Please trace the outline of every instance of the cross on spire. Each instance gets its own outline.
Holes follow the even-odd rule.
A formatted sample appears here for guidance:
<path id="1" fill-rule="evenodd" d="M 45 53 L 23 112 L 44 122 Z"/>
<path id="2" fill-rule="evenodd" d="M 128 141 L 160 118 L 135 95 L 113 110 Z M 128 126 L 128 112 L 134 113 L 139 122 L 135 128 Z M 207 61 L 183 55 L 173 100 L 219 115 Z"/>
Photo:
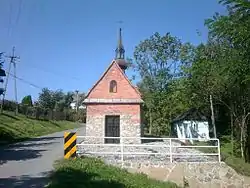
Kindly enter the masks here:
<path id="1" fill-rule="evenodd" d="M 120 27 L 119 32 L 118 43 L 117 47 L 115 51 L 116 52 L 116 56 L 115 59 L 124 59 L 125 54 L 125 50 L 123 45 L 122 42 L 122 34 L 121 33 L 122 29 Z"/>

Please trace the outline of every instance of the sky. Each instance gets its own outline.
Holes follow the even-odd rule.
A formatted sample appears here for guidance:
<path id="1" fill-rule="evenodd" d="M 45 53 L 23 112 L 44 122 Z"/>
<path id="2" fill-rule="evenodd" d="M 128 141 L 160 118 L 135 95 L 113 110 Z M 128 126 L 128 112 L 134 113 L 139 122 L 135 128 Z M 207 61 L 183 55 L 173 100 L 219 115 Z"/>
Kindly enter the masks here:
<path id="1" fill-rule="evenodd" d="M 216 12 L 224 13 L 226 9 L 215 0 L 128 0 L 124 1 L 108 0 L 0 0 L 0 52 L 4 52 L 9 56 L 12 52 L 12 47 L 15 46 L 15 54 L 21 58 L 16 61 L 17 86 L 18 102 L 26 95 L 32 95 L 33 100 L 37 99 L 38 95 L 42 88 L 46 87 L 53 90 L 61 89 L 66 92 L 78 90 L 81 92 L 86 92 L 90 89 L 103 73 L 114 58 L 117 41 L 119 27 L 122 27 L 122 34 L 126 57 L 133 57 L 133 53 L 135 46 L 158 31 L 162 36 L 168 32 L 184 41 L 198 44 L 207 40 L 207 30 L 204 24 L 204 20 L 211 17 Z M 6 99 L 15 100 L 14 89 L 14 79 L 10 76 L 7 89 Z M 3 68 L 7 69 L 10 60 L 7 58 Z M 129 77 L 134 73 L 129 69 L 126 73 Z M 201 36 L 197 35 L 197 31 L 201 32 Z M 10 71 L 13 75 L 13 66 Z"/>

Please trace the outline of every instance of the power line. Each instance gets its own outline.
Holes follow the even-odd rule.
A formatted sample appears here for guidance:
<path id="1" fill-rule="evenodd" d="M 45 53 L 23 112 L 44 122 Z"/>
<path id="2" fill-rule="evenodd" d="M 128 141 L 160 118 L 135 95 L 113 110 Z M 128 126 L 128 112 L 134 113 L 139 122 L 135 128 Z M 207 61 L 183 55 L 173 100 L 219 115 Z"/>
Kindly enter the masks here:
<path id="1" fill-rule="evenodd" d="M 17 16 L 16 21 L 16 26 L 18 24 L 21 13 L 22 5 L 22 0 L 19 0 L 19 4 Z"/>
<path id="2" fill-rule="evenodd" d="M 17 8 L 18 8 L 17 12 L 16 21 L 13 26 L 12 23 L 13 9 L 13 5 L 11 0 L 10 2 L 9 17 L 9 21 L 8 25 L 7 36 L 9 37 L 13 34 L 13 30 L 14 26 L 17 26 L 21 15 L 22 6 L 23 2 L 22 0 L 19 0 L 19 3 Z"/>
<path id="3" fill-rule="evenodd" d="M 7 35 L 10 36 L 11 34 L 11 27 L 12 13 L 12 2 L 10 2 L 10 6 L 9 15 L 9 19 L 8 28 Z"/>
<path id="4" fill-rule="evenodd" d="M 68 78 L 75 80 L 80 81 L 80 78 L 73 76 L 65 75 L 65 74 L 53 71 L 39 67 L 37 67 L 33 65 L 23 64 L 24 65 L 25 65 L 29 68 L 33 68 L 38 70 L 52 74 L 56 76 L 62 77 L 65 78 L 65 77 Z"/>
<path id="5" fill-rule="evenodd" d="M 43 87 L 39 86 L 28 81 L 22 78 L 16 76 L 16 79 L 20 80 L 18 81 L 22 81 L 22 82 L 34 87 L 39 89 L 43 89 Z M 15 76 L 13 74 L 9 73 L 11 77 L 15 78 Z"/>

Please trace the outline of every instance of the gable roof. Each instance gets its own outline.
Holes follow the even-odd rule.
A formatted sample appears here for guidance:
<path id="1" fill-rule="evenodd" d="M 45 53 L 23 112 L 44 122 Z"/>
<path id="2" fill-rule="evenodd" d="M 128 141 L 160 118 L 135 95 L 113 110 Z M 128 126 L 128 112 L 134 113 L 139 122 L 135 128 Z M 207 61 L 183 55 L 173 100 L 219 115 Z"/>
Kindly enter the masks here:
<path id="1" fill-rule="evenodd" d="M 116 60 L 113 60 L 109 66 L 106 70 L 98 80 L 92 87 L 88 92 L 85 98 L 88 98 L 89 95 L 99 83 L 105 76 L 108 72 L 112 66 L 114 64 L 122 74 L 126 80 L 127 80 L 130 85 L 136 92 L 137 93 L 138 93 L 140 97 L 141 95 L 141 94 L 137 88 L 132 84 L 124 72 L 117 63 Z"/>
<path id="2" fill-rule="evenodd" d="M 171 123 L 175 123 L 175 122 L 187 120 L 200 121 L 206 121 L 208 120 L 206 116 L 199 110 L 195 108 L 192 108 L 187 111 L 178 116 L 174 119 L 173 119 Z"/>

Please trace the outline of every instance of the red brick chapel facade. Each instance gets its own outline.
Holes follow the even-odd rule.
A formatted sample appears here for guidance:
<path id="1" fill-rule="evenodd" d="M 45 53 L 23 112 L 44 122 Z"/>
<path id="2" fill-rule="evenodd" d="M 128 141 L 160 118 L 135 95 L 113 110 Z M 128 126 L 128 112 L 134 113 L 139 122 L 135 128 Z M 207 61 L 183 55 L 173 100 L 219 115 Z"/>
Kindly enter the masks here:
<path id="1" fill-rule="evenodd" d="M 125 73 L 126 67 L 127 69 L 127 64 L 124 58 L 125 51 L 122 43 L 121 32 L 120 28 L 119 36 L 118 45 L 116 49 L 116 57 L 110 64 L 107 69 L 101 77 L 90 90 L 87 95 L 84 101 L 87 109 L 86 132 L 86 136 L 94 136 L 100 138 L 94 139 L 90 139 L 95 142 L 102 143 L 120 143 L 120 139 L 110 138 L 103 138 L 106 137 L 136 137 L 132 139 L 123 139 L 123 143 L 139 143 L 142 135 L 141 118 L 141 104 L 143 101 L 141 98 L 140 92 L 132 84 L 129 80 Z"/>

